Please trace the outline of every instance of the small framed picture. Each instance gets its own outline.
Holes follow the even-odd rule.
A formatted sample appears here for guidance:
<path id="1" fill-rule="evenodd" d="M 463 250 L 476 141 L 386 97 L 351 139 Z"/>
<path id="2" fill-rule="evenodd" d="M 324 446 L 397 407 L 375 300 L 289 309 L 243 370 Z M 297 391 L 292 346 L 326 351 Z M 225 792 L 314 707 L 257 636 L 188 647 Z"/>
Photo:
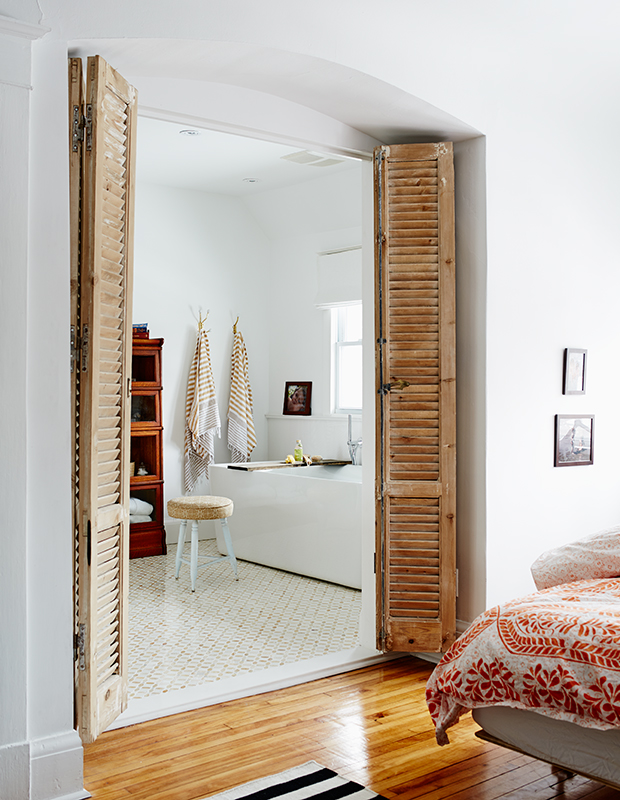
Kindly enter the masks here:
<path id="1" fill-rule="evenodd" d="M 286 382 L 285 386 L 283 415 L 311 415 L 311 398 L 312 382 Z"/>
<path id="2" fill-rule="evenodd" d="M 563 389 L 564 395 L 585 394 L 586 386 L 586 372 L 587 350 L 568 348 L 564 352 Z"/>
<path id="3" fill-rule="evenodd" d="M 594 415 L 555 415 L 555 467 L 568 466 L 589 465 L 593 464 L 594 426 Z"/>

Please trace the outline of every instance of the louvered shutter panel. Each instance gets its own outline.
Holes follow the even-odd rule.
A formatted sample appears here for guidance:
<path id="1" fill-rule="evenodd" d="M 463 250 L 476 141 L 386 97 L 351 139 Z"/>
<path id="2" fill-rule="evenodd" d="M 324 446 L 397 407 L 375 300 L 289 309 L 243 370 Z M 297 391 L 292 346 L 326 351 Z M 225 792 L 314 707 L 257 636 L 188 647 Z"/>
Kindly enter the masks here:
<path id="1" fill-rule="evenodd" d="M 127 590 L 129 547 L 129 462 L 134 158 L 136 91 L 99 56 L 87 59 L 85 113 L 92 118 L 82 145 L 81 218 L 79 270 L 79 301 L 81 352 L 79 360 L 79 416 L 77 460 L 78 489 L 77 524 L 78 541 L 77 612 L 78 641 L 76 703 L 77 724 L 83 740 L 90 743 L 124 710 L 127 700 Z"/>
<path id="2" fill-rule="evenodd" d="M 408 652 L 434 652 L 446 650 L 455 638 L 456 614 L 455 535 L 456 440 L 454 194 L 452 143 L 383 146 L 375 151 L 377 393 L 377 598 L 378 646 L 382 650 Z"/>

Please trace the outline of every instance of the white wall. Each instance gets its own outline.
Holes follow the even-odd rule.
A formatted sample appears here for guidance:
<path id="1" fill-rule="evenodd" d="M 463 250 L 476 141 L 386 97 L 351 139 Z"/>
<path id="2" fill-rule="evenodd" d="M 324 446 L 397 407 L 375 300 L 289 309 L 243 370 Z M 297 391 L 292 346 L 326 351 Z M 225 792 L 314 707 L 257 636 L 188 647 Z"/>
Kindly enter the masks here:
<path id="1" fill-rule="evenodd" d="M 34 24 L 22 24 L 0 18 L 0 171 L 1 175 L 0 214 L 3 224 L 0 240 L 0 445 L 0 501 L 2 506 L 0 587 L 0 796 L 9 800 L 79 799 L 86 796 L 82 788 L 82 745 L 73 727 L 73 601 L 72 590 L 73 539 L 71 521 L 71 413 L 68 365 L 69 278 L 66 102 L 66 48 L 57 42 L 37 43 L 31 59 L 31 41 L 46 32 Z M 65 108 L 65 123 L 48 125 L 56 108 Z"/>
<path id="2" fill-rule="evenodd" d="M 486 224 L 485 138 L 477 138 L 455 143 L 454 155 L 455 169 L 457 350 L 457 567 L 459 574 L 459 595 L 457 599 L 457 625 L 460 629 L 486 607 L 487 564 L 486 485 L 486 350 L 480 345 L 485 342 L 487 261 L 486 244 Z"/>
<path id="3" fill-rule="evenodd" d="M 361 199 L 360 164 L 354 162 L 350 171 L 308 179 L 296 185 L 241 198 L 139 183 L 136 198 L 136 218 L 133 321 L 148 322 L 151 337 L 163 337 L 164 499 L 182 495 L 186 381 L 195 346 L 197 314 L 209 312 L 207 324 L 213 370 L 222 425 L 222 439 L 216 439 L 216 464 L 230 461 L 226 440 L 233 324 L 237 315 L 248 351 L 257 442 L 252 461 L 285 457 L 300 435 L 307 451 L 333 457 L 346 457 L 346 420 L 327 418 L 330 414 L 329 399 L 330 361 L 329 312 L 316 308 L 318 252 L 361 244 Z M 308 419 L 281 417 L 285 380 L 313 380 L 313 416 Z M 178 524 L 166 518 L 168 541 L 176 541 Z M 192 493 L 208 493 L 208 483 L 201 480 Z"/>
<path id="4" fill-rule="evenodd" d="M 4 556 L 0 561 L 0 591 L 3 601 L 2 652 L 12 654 L 12 659 L 0 658 L 0 706 L 11 710 L 13 714 L 0 713 L 0 772 L 15 793 L 28 791 L 27 771 L 29 767 L 27 716 L 28 617 L 27 612 L 27 585 L 28 573 L 26 492 L 27 488 L 26 416 L 21 412 L 27 402 L 27 304 L 28 160 L 27 133 L 29 121 L 30 46 L 21 60 L 22 75 L 15 75 L 16 57 L 9 75 L 9 59 L 2 58 L 0 64 L 2 80 L 20 78 L 23 86 L 0 83 L 0 106 L 2 113 L 14 121 L 12 125 L 0 124 L 0 170 L 8 182 L 7 190 L 0 195 L 0 213 L 3 220 L 11 219 L 12 223 L 0 239 L 0 261 L 2 268 L 0 299 L 0 336 L 4 345 L 0 350 L 0 439 L 3 443 L 0 471 L 0 494 L 4 510 L 2 543 Z M 10 37 L 0 34 L 0 54 L 14 43 Z"/>
<path id="5" fill-rule="evenodd" d="M 151 338 L 164 338 L 163 359 L 164 488 L 165 500 L 182 495 L 186 389 L 190 365 L 195 351 L 199 313 L 209 313 L 206 325 L 222 430 L 221 438 L 215 438 L 215 462 L 230 462 L 230 452 L 227 446 L 227 414 L 229 397 L 233 326 L 237 317 L 247 347 L 253 398 L 257 446 L 253 455 L 254 461 L 267 459 L 267 425 L 265 417 L 268 407 L 269 338 L 268 331 L 270 243 L 240 199 L 227 196 L 139 183 L 136 196 L 135 259 L 133 321 L 148 323 Z M 177 524 L 166 519 L 166 527 L 171 541 L 176 540 Z M 208 493 L 208 483 L 202 478 L 193 490 L 195 494 Z"/>
<path id="6" fill-rule="evenodd" d="M 269 293 L 270 368 L 269 373 L 269 459 L 280 459 L 292 452 L 296 439 L 301 438 L 306 453 L 343 459 L 348 453 L 346 443 L 347 432 L 346 419 L 331 416 L 330 394 L 330 312 L 316 307 L 318 284 L 318 253 L 360 245 L 362 233 L 361 219 L 362 191 L 360 164 L 356 161 L 350 170 L 304 182 L 294 186 L 262 193 L 247 199 L 246 204 L 272 241 Z M 285 381 L 312 381 L 312 414 L 310 418 L 282 416 Z"/>
<path id="7" fill-rule="evenodd" d="M 67 389 L 61 384 L 41 430 L 37 383 L 27 384 L 43 363 L 47 374 L 66 376 L 67 268 L 57 205 L 66 202 L 67 113 L 61 102 L 48 106 L 44 99 L 65 91 L 67 43 L 85 38 L 87 50 L 107 55 L 117 69 L 139 80 L 172 79 L 196 99 L 196 77 L 204 81 L 205 97 L 216 83 L 220 102 L 211 115 L 223 121 L 228 109 L 251 128 L 267 129 L 259 94 L 276 97 L 281 135 L 293 130 L 300 141 L 310 129 L 315 142 L 337 133 L 341 147 L 379 138 L 388 143 L 426 135 L 472 138 L 471 127 L 486 136 L 487 247 L 486 286 L 475 286 L 473 309 L 485 319 L 474 335 L 475 363 L 486 363 L 471 400 L 485 394 L 486 458 L 472 458 L 470 479 L 483 503 L 487 537 L 487 603 L 530 588 L 529 565 L 542 549 L 617 521 L 619 469 L 614 431 L 620 372 L 615 368 L 620 335 L 616 307 L 620 289 L 616 224 L 620 214 L 620 153 L 610 140 L 619 126 L 618 90 L 620 6 L 611 0 L 591 0 L 586 10 L 582 3 L 536 0 L 501 5 L 491 0 L 383 1 L 380 16 L 398 15 L 399 26 L 377 24 L 376 4 L 369 0 L 315 1 L 312 14 L 283 0 L 216 2 L 181 0 L 175 4 L 117 0 L 98 5 L 76 0 L 0 0 L 0 14 L 21 14 L 31 22 L 42 18 L 51 29 L 46 42 L 34 44 L 39 61 L 34 77 L 44 115 L 30 141 L 27 90 L 29 53 L 21 38 L 14 49 L 0 49 L 3 121 L 0 151 L 5 227 L 0 242 L 2 282 L 15 291 L 4 305 L 2 367 L 3 446 L 1 453 L 4 504 L 3 543 L 14 558 L 10 577 L 0 583 L 2 640 L 9 643 L 10 658 L 3 648 L 2 753 L 28 752 L 37 737 L 65 732 L 72 710 L 66 682 L 71 672 L 70 532 L 65 528 L 71 504 L 68 477 L 56 466 L 68 461 L 70 424 Z M 597 414 L 594 466 L 553 469 L 553 414 L 569 411 Z M 587 395 L 570 398 L 561 396 L 561 354 L 565 346 L 587 347 L 590 359 Z M 82 773 L 76 765 L 39 784 L 38 798 L 67 797 Z M 55 499 L 43 527 L 31 504 L 26 512 L 24 493 Z M 48 621 L 58 640 L 42 663 L 36 663 L 47 637 L 34 644 Z M 12 762 L 14 780 L 30 783 L 29 754 Z M 32 337 L 44 329 L 51 342 L 26 341 L 35 315 L 42 314 Z M 49 555 L 48 580 L 38 587 L 40 554 Z M 296 123 L 292 103 L 309 108 L 308 125 Z M 26 219 L 25 198 L 40 200 L 34 217 Z M 25 294 L 37 283 L 46 288 L 29 306 Z M 25 459 L 49 467 L 45 484 L 41 466 L 29 472 Z M 461 592 L 472 592 L 471 575 L 461 575 Z M 25 144 L 37 169 L 27 175 Z M 29 428 L 39 436 L 21 447 Z M 54 702 L 42 708 L 39 699 L 54 694 Z M 33 245 L 32 257 L 25 261 L 27 242 Z M 235 89 L 254 102 L 241 103 Z M 55 166 L 43 173 L 41 161 Z"/>

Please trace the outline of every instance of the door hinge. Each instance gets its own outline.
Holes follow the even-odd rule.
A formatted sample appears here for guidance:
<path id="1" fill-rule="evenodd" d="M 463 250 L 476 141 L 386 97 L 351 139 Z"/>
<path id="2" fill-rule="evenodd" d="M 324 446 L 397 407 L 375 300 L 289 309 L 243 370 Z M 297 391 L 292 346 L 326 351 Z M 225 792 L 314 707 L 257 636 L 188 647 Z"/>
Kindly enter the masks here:
<path id="1" fill-rule="evenodd" d="M 74 152 L 78 152 L 80 144 L 85 141 L 87 150 L 92 150 L 92 104 L 86 104 L 86 114 L 82 115 L 79 105 L 73 105 L 72 134 L 72 148 Z"/>
<path id="2" fill-rule="evenodd" d="M 92 111 L 93 107 L 92 104 L 86 104 L 86 113 L 84 121 L 86 144 L 87 149 L 89 152 L 92 148 Z"/>
<path id="3" fill-rule="evenodd" d="M 84 325 L 83 330 L 82 337 L 79 336 L 75 325 L 70 325 L 70 369 L 72 374 L 75 370 L 76 364 L 81 365 L 80 370 L 86 373 L 88 366 L 89 342 L 89 333 L 88 326 Z"/>
<path id="4" fill-rule="evenodd" d="M 86 628 L 85 624 L 80 624 L 78 627 L 78 632 L 74 636 L 74 660 L 78 662 L 78 668 L 82 671 L 86 669 L 85 654 L 85 634 Z"/>
<path id="5" fill-rule="evenodd" d="M 80 143 L 84 141 L 84 118 L 81 113 L 80 106 L 74 104 L 73 108 L 72 131 L 72 146 L 73 152 L 78 152 Z"/>
<path id="6" fill-rule="evenodd" d="M 70 370 L 72 374 L 75 370 L 75 364 L 79 357 L 79 338 L 77 334 L 75 325 L 70 325 Z"/>
<path id="7" fill-rule="evenodd" d="M 87 325 L 83 325 L 81 344 L 82 360 L 81 358 L 82 363 L 81 368 L 82 372 L 87 372 L 88 366 L 89 344 L 89 329 Z"/>
<path id="8" fill-rule="evenodd" d="M 455 571 L 455 596 L 458 597 L 459 595 L 459 571 L 457 568 Z"/>

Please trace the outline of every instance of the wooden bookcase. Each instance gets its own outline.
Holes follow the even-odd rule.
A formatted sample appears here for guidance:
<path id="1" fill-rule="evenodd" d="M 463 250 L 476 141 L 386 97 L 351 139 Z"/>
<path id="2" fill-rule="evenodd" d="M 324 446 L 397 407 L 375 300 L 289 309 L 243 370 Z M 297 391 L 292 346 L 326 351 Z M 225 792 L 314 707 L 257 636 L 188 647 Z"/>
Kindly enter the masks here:
<path id="1" fill-rule="evenodd" d="M 166 554 L 166 535 L 164 525 L 163 472 L 162 377 L 162 354 L 163 338 L 154 339 L 134 337 L 132 351 L 131 455 L 133 470 L 130 479 L 130 496 L 147 502 L 153 506 L 151 521 L 130 524 L 130 558 Z M 141 465 L 145 468 L 147 474 L 138 475 Z"/>

